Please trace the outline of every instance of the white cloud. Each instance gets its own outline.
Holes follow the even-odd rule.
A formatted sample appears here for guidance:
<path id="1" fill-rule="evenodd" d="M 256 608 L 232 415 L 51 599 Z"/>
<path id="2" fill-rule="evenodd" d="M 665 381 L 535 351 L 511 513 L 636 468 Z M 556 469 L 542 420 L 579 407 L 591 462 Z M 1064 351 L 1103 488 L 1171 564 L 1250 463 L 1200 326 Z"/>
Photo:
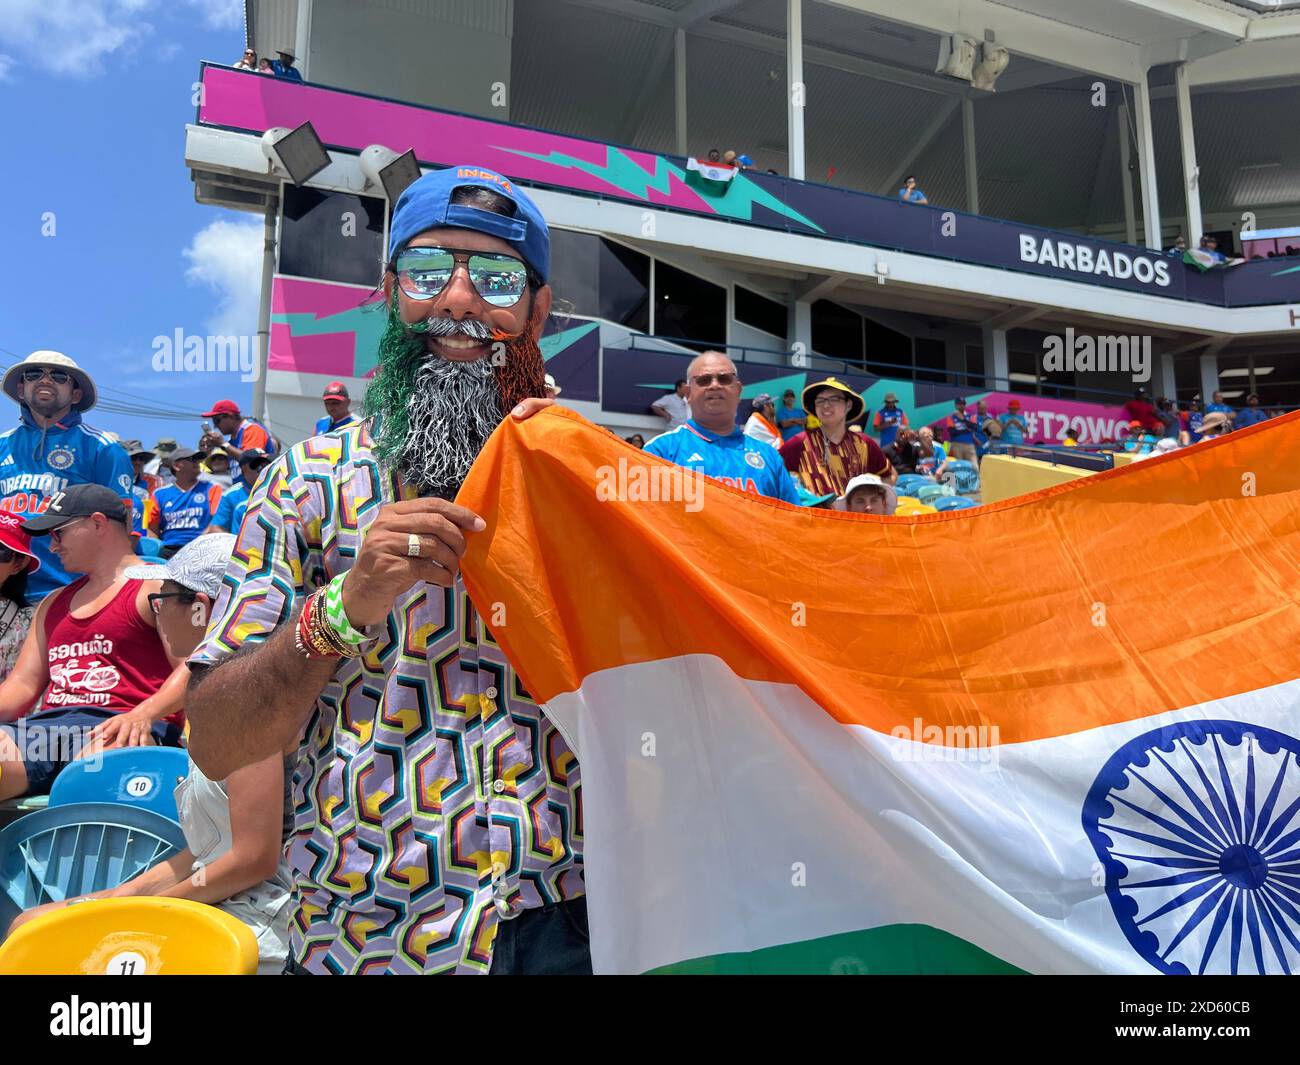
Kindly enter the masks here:
<path id="1" fill-rule="evenodd" d="M 263 227 L 263 222 L 219 218 L 199 231 L 182 253 L 187 263 L 186 278 L 189 283 L 206 285 L 216 293 L 216 304 L 205 326 L 214 335 L 252 335 L 256 333 L 259 306 Z"/>
<path id="2" fill-rule="evenodd" d="M 131 54 L 153 31 L 153 26 L 142 18 L 153 0 L 5 0 L 5 18 L 0 23 L 0 42 L 11 47 L 34 66 L 52 73 L 86 78 L 103 72 L 103 59 L 114 54 Z"/>
<path id="3" fill-rule="evenodd" d="M 204 25 L 213 29 L 242 29 L 244 16 L 243 7 L 243 0 L 189 0 L 189 5 L 202 12 Z"/>
<path id="4" fill-rule="evenodd" d="M 14 59 L 10 56 L 4 54 L 0 54 L 0 82 L 7 80 L 9 74 L 15 63 Z"/>

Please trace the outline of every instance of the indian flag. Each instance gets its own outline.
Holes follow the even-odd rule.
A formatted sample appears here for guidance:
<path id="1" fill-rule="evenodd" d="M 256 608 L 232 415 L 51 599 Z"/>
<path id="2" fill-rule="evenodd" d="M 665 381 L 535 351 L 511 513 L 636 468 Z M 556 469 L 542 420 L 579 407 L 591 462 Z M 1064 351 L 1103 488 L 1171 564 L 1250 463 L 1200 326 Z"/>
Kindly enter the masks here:
<path id="1" fill-rule="evenodd" d="M 506 419 L 477 461 L 459 499 L 487 519 L 464 559 L 465 582 L 528 689 L 570 741 L 580 762 L 592 953 L 598 972 L 787 972 L 1284 973 L 1300 965 L 1300 476 L 1296 414 L 1164 456 L 976 510 L 899 519 L 800 509 L 687 476 L 559 407 L 521 423 Z"/>
<path id="2" fill-rule="evenodd" d="M 726 193 L 737 173 L 736 167 L 702 161 L 690 156 L 687 162 L 687 183 L 696 189 L 714 195 L 720 195 Z"/>

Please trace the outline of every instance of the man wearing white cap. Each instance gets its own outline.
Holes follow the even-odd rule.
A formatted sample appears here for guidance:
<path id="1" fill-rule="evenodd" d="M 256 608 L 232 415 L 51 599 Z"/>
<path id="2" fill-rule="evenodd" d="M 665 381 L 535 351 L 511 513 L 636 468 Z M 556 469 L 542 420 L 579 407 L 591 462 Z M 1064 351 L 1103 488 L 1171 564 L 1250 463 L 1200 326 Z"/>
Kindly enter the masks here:
<path id="1" fill-rule="evenodd" d="M 855 513 L 889 516 L 895 513 L 898 503 L 897 493 L 893 487 L 883 482 L 879 476 L 872 474 L 862 474 L 851 479 L 847 484 L 844 495 L 836 499 L 833 509 Z"/>
<path id="2" fill-rule="evenodd" d="M 131 504 L 134 475 L 128 453 L 106 433 L 86 425 L 81 418 L 98 401 L 94 381 L 71 358 L 54 351 L 37 351 L 5 372 L 2 391 L 21 406 L 19 426 L 0 435 L 0 508 L 26 520 L 44 512 L 51 497 L 74 484 L 97 484 L 109 488 Z M 32 544 L 41 565 L 28 582 L 27 599 L 32 604 L 73 580 L 43 537 Z"/>

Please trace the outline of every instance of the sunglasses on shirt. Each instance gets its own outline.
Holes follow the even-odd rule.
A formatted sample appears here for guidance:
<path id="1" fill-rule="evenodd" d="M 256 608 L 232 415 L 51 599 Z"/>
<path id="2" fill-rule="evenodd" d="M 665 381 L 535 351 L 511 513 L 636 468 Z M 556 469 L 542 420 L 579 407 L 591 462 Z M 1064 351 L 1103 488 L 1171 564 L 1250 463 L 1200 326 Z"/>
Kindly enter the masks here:
<path id="1" fill-rule="evenodd" d="M 442 293 L 450 282 L 458 266 L 464 265 L 475 291 L 490 306 L 502 308 L 513 307 L 522 298 L 530 280 L 530 270 L 523 261 L 510 255 L 431 246 L 407 248 L 400 252 L 390 266 L 402 291 L 408 298 L 421 301 L 433 299 Z"/>

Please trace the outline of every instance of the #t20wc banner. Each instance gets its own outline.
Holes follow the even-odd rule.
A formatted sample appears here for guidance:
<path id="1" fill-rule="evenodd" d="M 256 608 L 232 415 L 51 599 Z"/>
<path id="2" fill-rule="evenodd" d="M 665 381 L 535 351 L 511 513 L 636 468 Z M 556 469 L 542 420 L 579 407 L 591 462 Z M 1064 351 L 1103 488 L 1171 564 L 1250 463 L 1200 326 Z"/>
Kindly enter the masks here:
<path id="1" fill-rule="evenodd" d="M 1300 475 L 1291 456 L 1300 443 L 1297 414 L 1049 490 L 973 510 L 900 519 L 799 509 L 687 474 L 556 407 L 520 424 L 507 418 L 479 457 L 458 499 L 486 518 L 463 560 L 466 584 L 527 688 L 573 745 L 580 762 L 592 951 L 597 971 L 1285 973 L 1300 965 L 1300 604 Z"/>

